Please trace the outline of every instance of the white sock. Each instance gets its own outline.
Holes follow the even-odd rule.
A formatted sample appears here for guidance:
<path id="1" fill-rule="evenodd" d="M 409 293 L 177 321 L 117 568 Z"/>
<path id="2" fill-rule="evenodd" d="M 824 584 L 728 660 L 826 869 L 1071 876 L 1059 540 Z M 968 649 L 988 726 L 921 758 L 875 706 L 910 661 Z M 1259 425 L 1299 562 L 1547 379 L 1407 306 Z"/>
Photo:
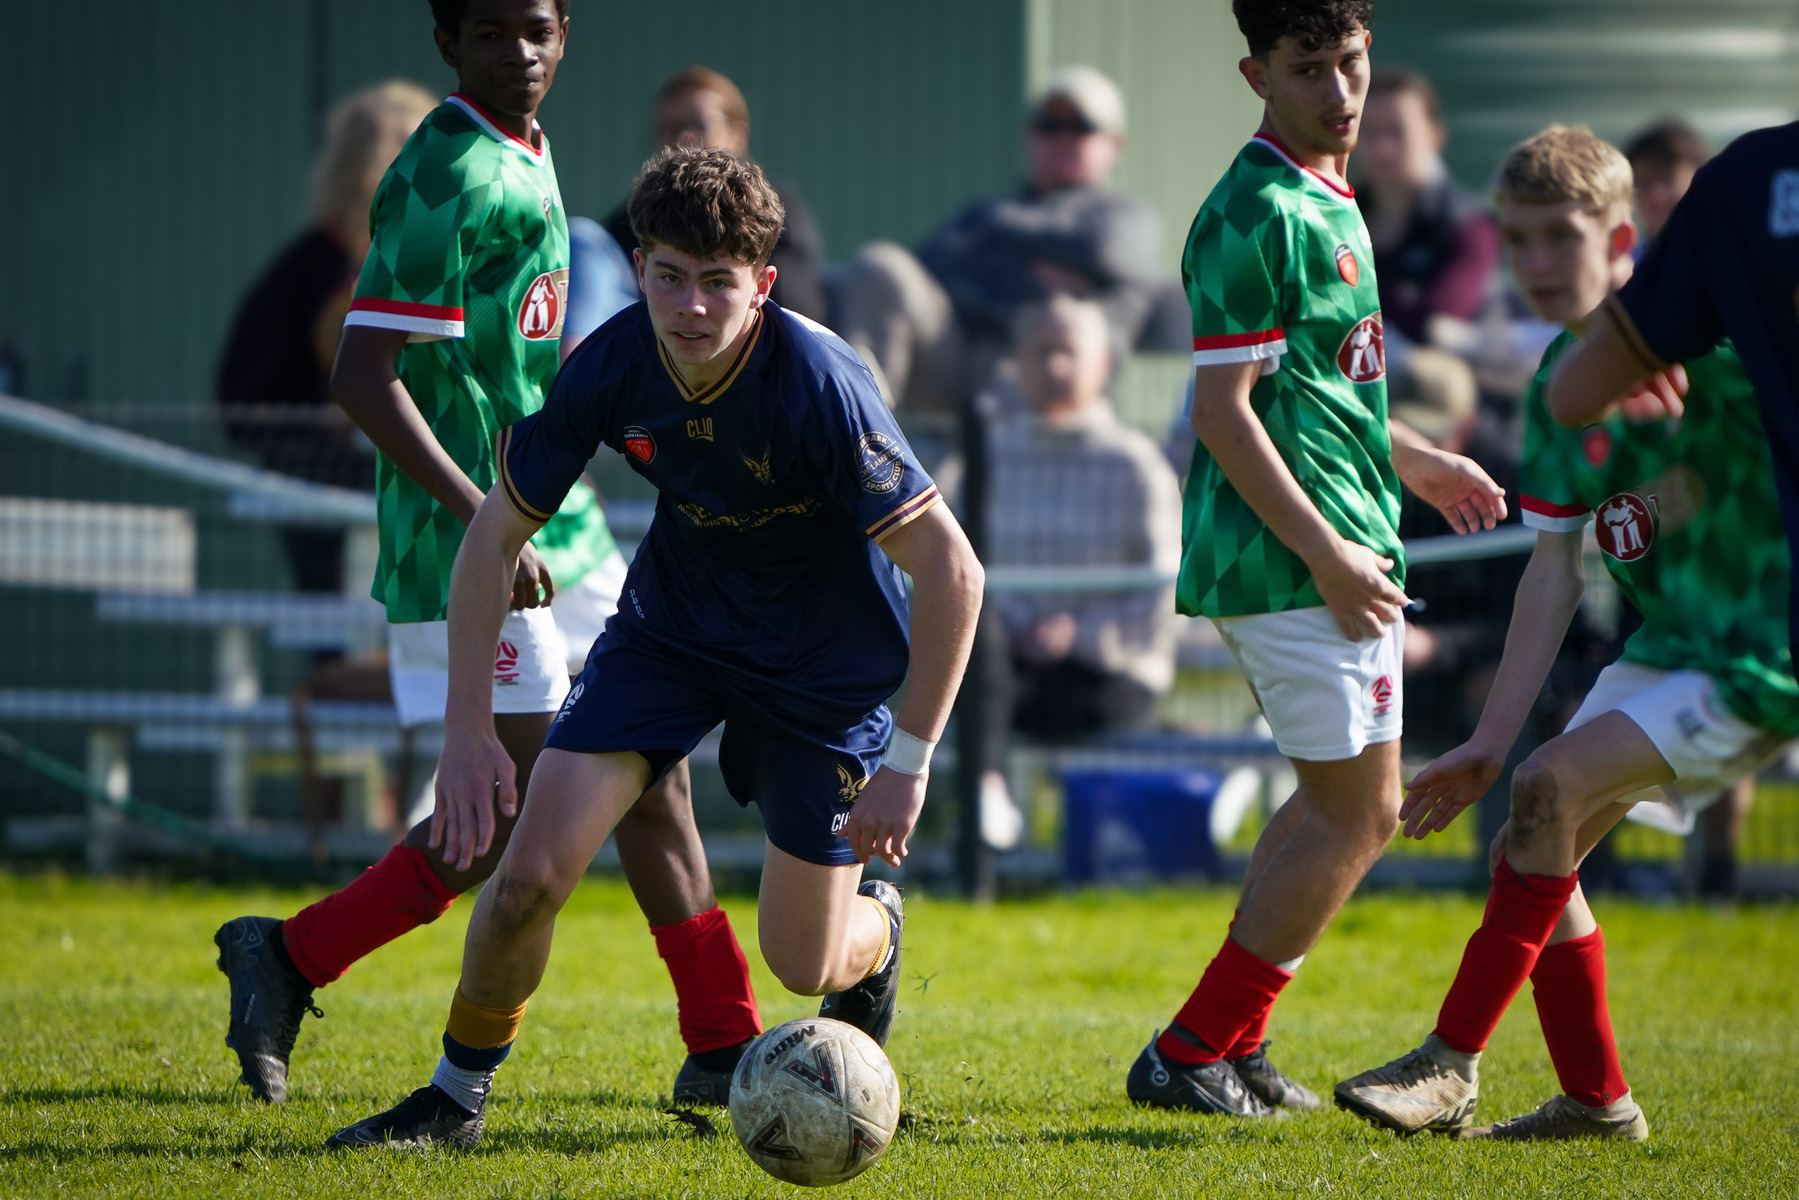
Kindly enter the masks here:
<path id="1" fill-rule="evenodd" d="M 1435 1060 L 1454 1069 L 1461 1077 L 1473 1083 L 1476 1079 L 1481 1052 L 1466 1053 L 1457 1051 L 1450 1047 L 1433 1033 L 1426 1038 L 1422 1048 Z"/>
<path id="2" fill-rule="evenodd" d="M 1303 954 L 1292 959 L 1272 964 L 1278 969 L 1291 974 L 1296 972 L 1299 966 L 1303 963 L 1305 956 Z"/>
<path id="3" fill-rule="evenodd" d="M 491 1088 L 496 1070 L 470 1070 L 457 1067 L 443 1056 L 430 1081 L 464 1109 L 471 1113 L 480 1111 Z"/>

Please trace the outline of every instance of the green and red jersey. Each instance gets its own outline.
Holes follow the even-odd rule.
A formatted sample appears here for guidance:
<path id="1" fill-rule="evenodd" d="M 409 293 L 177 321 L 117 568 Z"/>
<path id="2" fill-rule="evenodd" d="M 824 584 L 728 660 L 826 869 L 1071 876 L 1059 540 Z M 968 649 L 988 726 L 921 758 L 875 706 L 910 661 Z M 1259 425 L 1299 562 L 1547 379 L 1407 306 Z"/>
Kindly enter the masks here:
<path id="1" fill-rule="evenodd" d="M 557 371 L 569 265 L 569 238 L 549 145 L 539 130 L 536 145 L 501 128 L 472 99 L 457 93 L 427 116 L 388 170 L 375 196 L 371 219 L 372 241 L 345 324 L 407 331 L 409 338 L 398 364 L 399 376 L 441 446 L 478 487 L 488 491 L 496 483 L 495 448 L 498 431 L 539 410 Z M 380 553 L 373 592 L 393 622 L 432 621 L 445 617 L 451 571 L 465 525 L 383 456 L 378 458 L 377 487 Z M 612 539 L 590 491 L 578 489 L 568 510 L 543 531 L 561 552 L 559 583 L 569 583 L 613 552 Z"/>
<path id="2" fill-rule="evenodd" d="M 1251 405 L 1301 489 L 1336 532 L 1393 560 L 1392 581 L 1403 586 L 1404 562 L 1398 532 L 1400 488 L 1391 462 L 1381 316 L 1370 241 L 1352 193 L 1300 163 L 1272 137 L 1256 134 L 1200 207 L 1190 232 L 1181 268 L 1192 311 L 1195 366 L 1260 362 L 1262 372 L 1251 393 Z M 1184 496 L 1182 561 L 1177 590 L 1177 606 L 1185 614 L 1225 617 L 1321 606 L 1323 602 L 1302 559 L 1279 541 L 1237 492 L 1202 443 L 1196 443 Z"/>
<path id="3" fill-rule="evenodd" d="M 1542 396 L 1556 359 L 1575 339 L 1566 333 L 1549 347 L 1526 397 L 1526 443 L 1520 483 L 1523 522 L 1541 531 L 1576 532 L 1596 520 L 1595 535 L 1606 569 L 1645 620 L 1622 650 L 1622 660 L 1662 670 L 1695 670 L 1712 676 L 1726 705 L 1742 720 L 1787 737 L 1799 736 L 1799 683 L 1795 683 L 1787 633 L 1790 563 L 1767 440 L 1754 394 L 1734 349 L 1722 348 L 1686 363 L 1690 385 L 1682 418 L 1633 423 L 1618 415 L 1576 432 L 1555 423 Z"/>

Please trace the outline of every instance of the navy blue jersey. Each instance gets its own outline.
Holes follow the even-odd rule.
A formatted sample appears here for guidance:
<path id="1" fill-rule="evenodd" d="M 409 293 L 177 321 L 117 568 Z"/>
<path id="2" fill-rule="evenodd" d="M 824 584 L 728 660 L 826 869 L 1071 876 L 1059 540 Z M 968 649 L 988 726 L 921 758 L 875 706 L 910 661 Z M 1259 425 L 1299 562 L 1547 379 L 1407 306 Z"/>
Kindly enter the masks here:
<path id="1" fill-rule="evenodd" d="M 1656 366 L 1703 356 L 1727 336 L 1734 344 L 1757 394 L 1769 438 L 1789 545 L 1799 561 L 1799 124 L 1746 133 L 1704 166 L 1637 268 L 1632 279 L 1608 304 L 1608 313 L 1647 365 Z M 1789 609 L 1795 641 L 1799 643 L 1799 601 Z"/>
<path id="2" fill-rule="evenodd" d="M 676 656 L 687 666 L 731 676 L 786 712 L 858 718 L 882 704 L 902 683 L 908 664 L 908 606 L 901 575 L 875 543 L 938 503 L 938 491 L 912 455 L 866 367 L 846 343 L 821 326 L 768 302 L 723 378 L 698 392 L 686 385 L 655 335 L 642 302 L 621 311 L 584 342 L 561 369 L 542 411 L 509 427 L 502 439 L 502 483 L 515 509 L 535 523 L 555 512 L 601 443 L 619 451 L 659 492 L 654 520 L 635 558 L 605 635 Z"/>

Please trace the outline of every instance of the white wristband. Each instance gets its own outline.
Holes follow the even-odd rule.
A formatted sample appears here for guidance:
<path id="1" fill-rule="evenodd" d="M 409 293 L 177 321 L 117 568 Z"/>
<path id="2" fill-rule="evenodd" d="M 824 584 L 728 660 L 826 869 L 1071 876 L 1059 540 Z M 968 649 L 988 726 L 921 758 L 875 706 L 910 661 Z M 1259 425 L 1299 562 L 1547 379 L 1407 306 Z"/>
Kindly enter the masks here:
<path id="1" fill-rule="evenodd" d="M 910 734 L 896 725 L 884 756 L 882 765 L 898 773 L 914 776 L 926 775 L 936 743 L 924 740 Z"/>

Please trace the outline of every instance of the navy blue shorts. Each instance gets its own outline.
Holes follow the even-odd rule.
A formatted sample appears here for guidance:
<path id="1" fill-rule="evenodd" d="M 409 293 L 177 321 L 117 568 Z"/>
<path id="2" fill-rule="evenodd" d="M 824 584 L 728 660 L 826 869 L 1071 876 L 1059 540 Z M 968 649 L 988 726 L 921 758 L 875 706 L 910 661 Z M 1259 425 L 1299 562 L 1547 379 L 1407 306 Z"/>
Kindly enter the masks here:
<path id="1" fill-rule="evenodd" d="M 637 752 L 649 762 L 653 779 L 660 779 L 722 721 L 720 766 L 728 791 L 740 805 L 758 804 L 769 842 L 795 858 L 823 865 L 850 865 L 857 860 L 841 833 L 857 795 L 879 766 L 894 724 L 887 707 L 831 724 L 787 714 L 749 681 L 733 678 L 672 653 L 623 641 L 609 634 L 597 639 L 584 669 L 555 718 L 544 747 L 577 753 Z"/>

